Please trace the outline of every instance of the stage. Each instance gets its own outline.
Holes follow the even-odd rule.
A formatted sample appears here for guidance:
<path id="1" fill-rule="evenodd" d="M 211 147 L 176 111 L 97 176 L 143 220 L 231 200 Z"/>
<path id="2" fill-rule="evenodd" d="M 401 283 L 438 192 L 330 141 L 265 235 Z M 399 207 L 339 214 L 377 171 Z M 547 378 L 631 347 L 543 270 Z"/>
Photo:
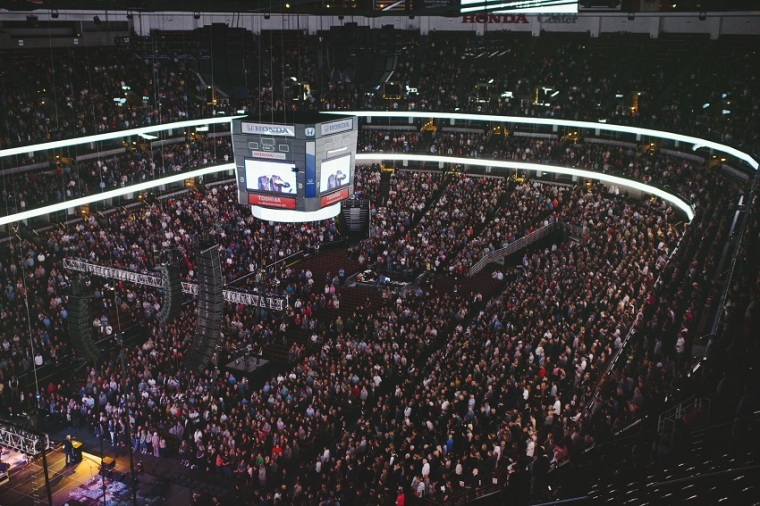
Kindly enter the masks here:
<path id="1" fill-rule="evenodd" d="M 101 453 L 99 441 L 88 429 L 65 429 L 85 442 L 81 448 L 81 459 L 66 467 L 62 444 L 51 441 L 51 448 L 46 454 L 48 474 L 53 505 L 86 506 L 132 506 L 134 492 L 139 506 L 158 504 L 184 506 L 192 503 L 193 493 L 200 493 L 206 501 L 212 494 L 226 501 L 233 488 L 209 480 L 188 468 L 178 466 L 176 458 L 157 458 L 139 453 L 134 455 L 135 468 L 135 487 L 133 487 L 128 448 L 104 444 L 103 451 L 104 460 L 114 463 L 101 474 Z M 11 463 L 6 484 L 0 482 L 0 506 L 40 506 L 49 504 L 42 455 L 30 460 L 18 452 L 11 451 L 3 454 L 3 462 Z M 102 500 L 104 489 L 106 500 Z"/>
<path id="2" fill-rule="evenodd" d="M 63 451 L 59 448 L 48 452 L 46 456 L 51 493 L 54 505 L 64 504 L 75 505 L 109 505 L 132 504 L 132 491 L 131 476 L 128 469 L 128 460 L 122 459 L 122 465 L 114 467 L 100 475 L 101 461 L 100 457 L 85 451 L 79 461 L 66 467 Z M 4 506 L 47 505 L 48 501 L 43 462 L 41 456 L 31 461 L 23 459 L 9 470 L 9 481 L 0 487 L 0 503 Z M 137 477 L 137 494 L 138 504 L 150 505 L 164 500 L 164 491 L 154 487 L 155 478 L 143 474 Z M 107 501 L 102 501 L 104 489 Z"/>

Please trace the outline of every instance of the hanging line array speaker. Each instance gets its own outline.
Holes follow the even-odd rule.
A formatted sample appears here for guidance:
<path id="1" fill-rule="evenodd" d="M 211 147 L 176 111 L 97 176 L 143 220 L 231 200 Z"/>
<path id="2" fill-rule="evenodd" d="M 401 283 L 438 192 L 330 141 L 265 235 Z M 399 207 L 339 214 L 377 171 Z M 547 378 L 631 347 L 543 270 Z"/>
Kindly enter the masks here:
<path id="1" fill-rule="evenodd" d="M 94 339 L 92 325 L 91 297 L 88 297 L 82 294 L 82 289 L 78 282 L 71 285 L 71 292 L 68 298 L 68 318 L 67 316 L 69 334 L 71 345 L 74 350 L 88 361 L 97 362 L 100 355 L 100 351 L 96 345 Z"/>
<path id="2" fill-rule="evenodd" d="M 185 367 L 194 372 L 200 374 L 209 362 L 220 340 L 224 300 L 223 295 L 223 282 L 218 245 L 214 244 L 201 249 L 196 249 L 196 272 L 198 284 L 198 303 L 196 331 L 185 361 Z"/>
<path id="3" fill-rule="evenodd" d="M 163 299 L 161 307 L 157 315 L 158 322 L 162 325 L 166 325 L 180 314 L 182 303 L 182 288 L 180 274 L 180 267 L 176 264 L 164 264 L 159 267 L 163 289 L 162 288 Z"/>

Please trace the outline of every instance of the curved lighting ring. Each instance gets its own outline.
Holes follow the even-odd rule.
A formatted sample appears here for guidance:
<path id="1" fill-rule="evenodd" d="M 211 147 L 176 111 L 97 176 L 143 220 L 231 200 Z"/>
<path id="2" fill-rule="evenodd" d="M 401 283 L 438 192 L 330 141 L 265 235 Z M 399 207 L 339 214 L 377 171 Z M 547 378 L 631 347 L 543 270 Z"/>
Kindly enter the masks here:
<path id="1" fill-rule="evenodd" d="M 0 218 L 0 226 L 6 224 L 56 212 L 87 204 L 93 203 L 128 194 L 147 190 L 155 187 L 209 174 L 235 169 L 234 162 L 185 172 L 183 172 L 166 177 L 111 190 L 82 197 L 6 216 Z"/>
<path id="2" fill-rule="evenodd" d="M 685 213 L 690 222 L 694 216 L 694 210 L 688 203 L 676 196 L 658 188 L 625 178 L 587 170 L 533 163 L 473 158 L 452 157 L 439 155 L 431 155 L 396 153 L 356 153 L 356 161 L 412 161 L 483 166 L 515 169 L 522 170 L 537 170 L 545 172 L 575 176 L 603 181 L 615 185 L 629 187 L 662 199 Z"/>
<path id="3" fill-rule="evenodd" d="M 196 126 L 201 126 L 213 124 L 231 123 L 232 119 L 240 118 L 245 116 L 227 116 L 201 119 L 188 120 L 123 130 L 88 136 L 62 140 L 39 144 L 4 149 L 0 150 L 0 158 L 14 155 L 31 153 L 45 150 L 63 148 L 83 144 L 123 138 L 137 135 L 148 134 L 165 130 L 180 129 Z"/>
<path id="4" fill-rule="evenodd" d="M 386 111 L 323 111 L 327 114 L 350 114 L 361 117 L 428 118 L 545 125 L 604 130 L 673 140 L 693 145 L 694 149 L 705 147 L 729 154 L 744 161 L 757 170 L 758 162 L 748 154 L 731 147 L 703 139 L 662 131 L 619 125 L 570 120 L 458 113 L 406 111 L 402 112 Z M 628 186 L 659 197 L 682 210 L 691 221 L 695 213 L 690 205 L 679 198 L 664 191 L 632 180 L 586 170 L 520 162 L 427 155 L 372 153 L 364 153 L 356 155 L 356 160 L 406 160 L 464 164 L 549 172 L 595 179 L 623 186 Z M 163 178 L 18 213 L 0 218 L 1 225 L 112 198 L 203 175 L 234 169 L 235 163 L 230 163 L 182 173 Z M 243 116 L 230 116 L 180 121 L 34 145 L 0 150 L 0 158 L 9 156 L 127 137 L 165 130 L 213 124 L 222 124 Z"/>
<path id="5" fill-rule="evenodd" d="M 546 125 L 553 126 L 563 126 L 586 129 L 595 129 L 613 132 L 634 134 L 657 138 L 666 139 L 693 145 L 693 150 L 704 147 L 728 154 L 749 164 L 753 169 L 757 170 L 759 165 L 758 161 L 748 154 L 726 145 L 700 138 L 658 130 L 653 130 L 637 127 L 582 121 L 558 119 L 459 113 L 407 111 L 400 112 L 392 111 L 321 111 L 326 114 L 353 115 L 360 117 L 410 118 L 425 119 L 431 118 L 470 121 L 487 121 L 505 123 Z"/>

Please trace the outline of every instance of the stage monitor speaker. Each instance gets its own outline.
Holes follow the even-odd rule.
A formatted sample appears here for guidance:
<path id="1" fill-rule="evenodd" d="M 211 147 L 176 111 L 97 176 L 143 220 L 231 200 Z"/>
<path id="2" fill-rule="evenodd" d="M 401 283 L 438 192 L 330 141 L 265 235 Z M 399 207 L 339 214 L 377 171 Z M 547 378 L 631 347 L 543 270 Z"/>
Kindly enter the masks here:
<path id="1" fill-rule="evenodd" d="M 102 457 L 101 463 L 99 472 L 102 476 L 111 477 L 115 468 L 116 462 L 114 458 L 106 457 Z"/>

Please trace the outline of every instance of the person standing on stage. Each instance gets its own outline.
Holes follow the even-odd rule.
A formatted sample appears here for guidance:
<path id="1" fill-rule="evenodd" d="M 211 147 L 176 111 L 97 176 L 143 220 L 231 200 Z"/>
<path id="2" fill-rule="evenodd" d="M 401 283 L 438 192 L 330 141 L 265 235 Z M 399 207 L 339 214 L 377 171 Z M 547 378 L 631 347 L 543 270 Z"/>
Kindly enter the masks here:
<path id="1" fill-rule="evenodd" d="M 65 440 L 63 444 L 63 449 L 65 457 L 65 466 L 67 466 L 74 463 L 74 451 L 72 442 L 71 435 L 67 435 Z"/>

